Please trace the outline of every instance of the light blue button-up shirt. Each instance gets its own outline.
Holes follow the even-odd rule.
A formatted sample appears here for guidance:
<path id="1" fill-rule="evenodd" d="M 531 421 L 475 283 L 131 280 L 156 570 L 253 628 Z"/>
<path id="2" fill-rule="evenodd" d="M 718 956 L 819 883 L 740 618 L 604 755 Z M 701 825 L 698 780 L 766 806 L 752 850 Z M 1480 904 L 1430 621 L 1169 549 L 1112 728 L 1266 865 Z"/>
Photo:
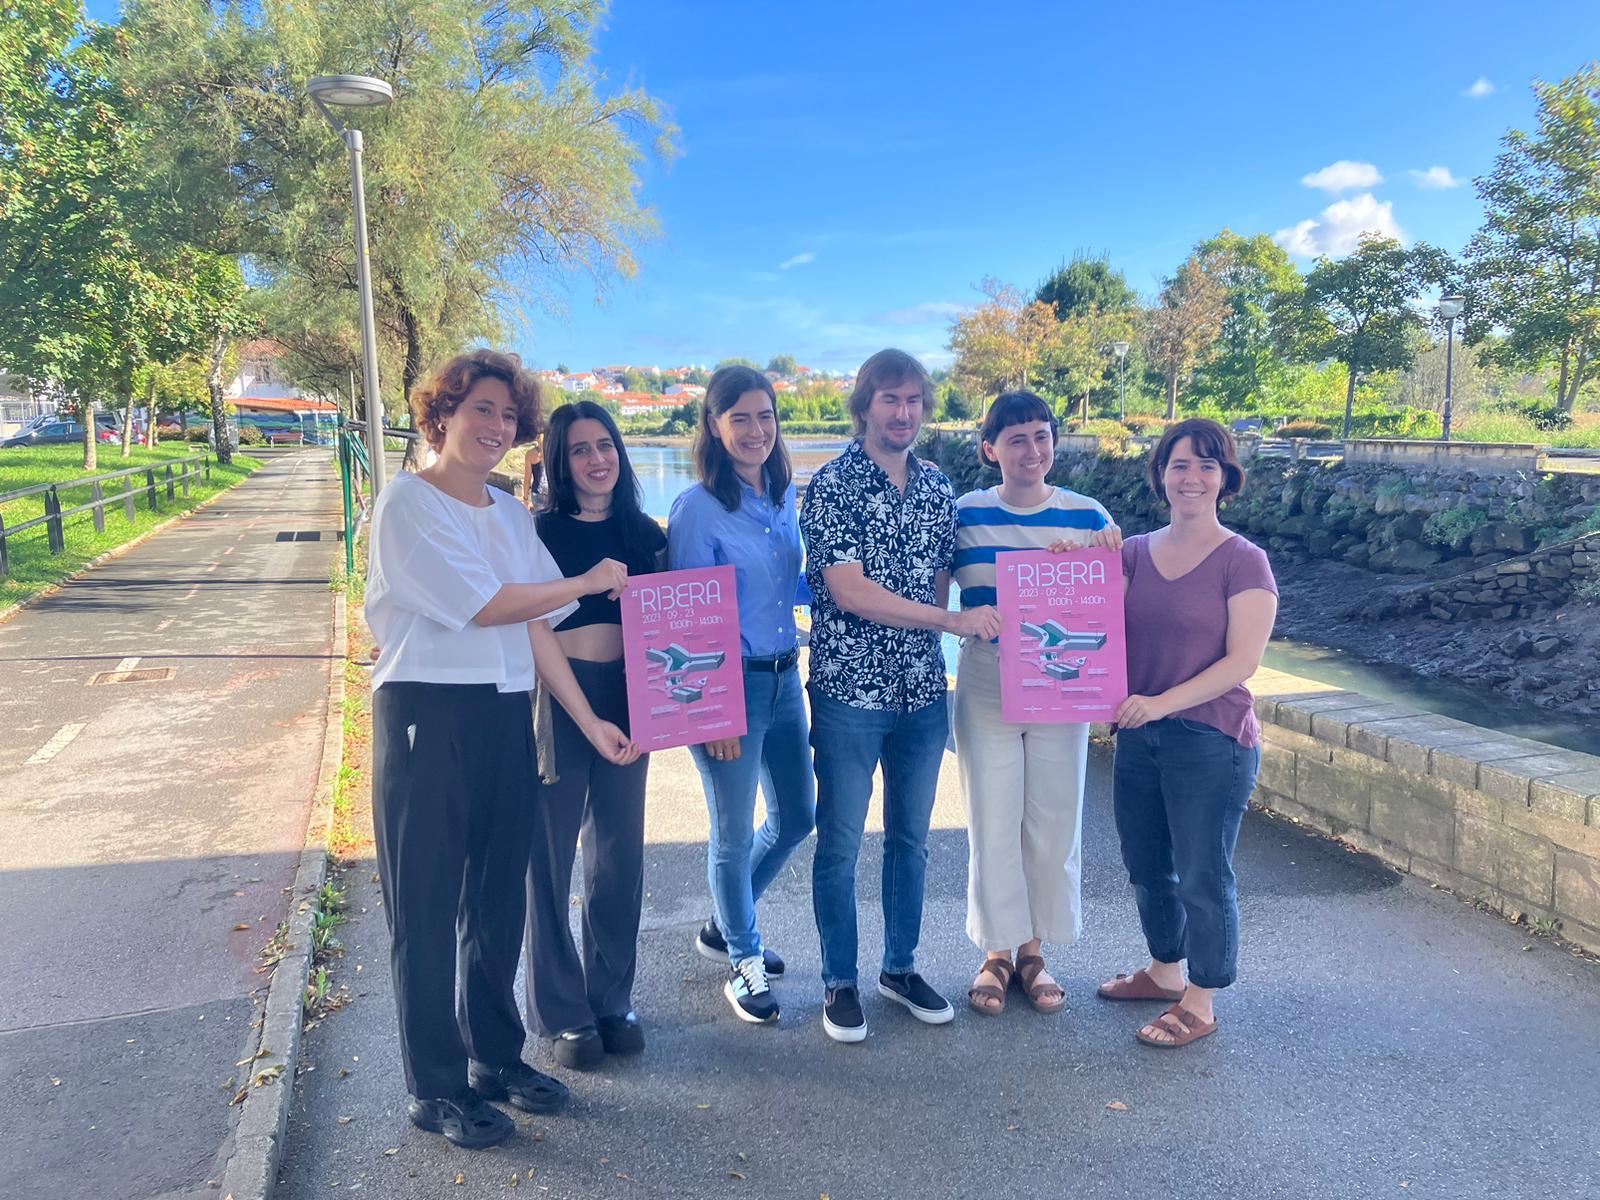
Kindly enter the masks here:
<path id="1" fill-rule="evenodd" d="M 794 608 L 802 556 L 795 489 L 792 483 L 778 506 L 740 479 L 742 501 L 738 510 L 731 513 L 700 483 L 682 492 L 672 504 L 668 522 L 668 561 L 672 570 L 727 565 L 735 567 L 742 650 L 744 656 L 765 656 L 786 653 L 798 644 Z"/>

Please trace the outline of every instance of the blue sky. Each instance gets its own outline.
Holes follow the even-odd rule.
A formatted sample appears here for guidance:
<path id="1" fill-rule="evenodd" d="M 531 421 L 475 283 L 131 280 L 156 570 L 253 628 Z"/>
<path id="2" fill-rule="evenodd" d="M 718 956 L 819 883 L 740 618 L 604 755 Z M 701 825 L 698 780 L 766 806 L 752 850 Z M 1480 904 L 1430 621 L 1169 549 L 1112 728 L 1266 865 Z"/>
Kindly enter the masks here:
<path id="1" fill-rule="evenodd" d="M 666 103 L 683 132 L 677 161 L 643 163 L 641 196 L 661 220 L 661 236 L 642 248 L 638 278 L 609 285 L 599 305 L 586 279 L 569 280 L 565 313 L 525 312 L 514 347 L 535 365 L 674 364 L 791 353 L 809 365 L 851 371 L 869 352 L 894 343 L 944 365 L 950 313 L 976 300 L 975 285 L 987 274 L 1030 288 L 1076 250 L 1105 251 L 1141 293 L 1152 293 L 1196 241 L 1223 228 L 1280 235 L 1306 266 L 1317 249 L 1340 253 L 1363 228 L 1383 228 L 1458 251 L 1480 222 L 1472 178 L 1489 170 L 1504 131 L 1531 123 L 1533 78 L 1560 79 L 1600 53 L 1600 5 L 1591 0 L 1544 0 L 1525 9 L 1501 0 L 1310 5 L 1252 0 L 1248 3 L 793 4 L 616 0 L 597 41 L 596 63 L 613 84 L 638 84 Z"/>

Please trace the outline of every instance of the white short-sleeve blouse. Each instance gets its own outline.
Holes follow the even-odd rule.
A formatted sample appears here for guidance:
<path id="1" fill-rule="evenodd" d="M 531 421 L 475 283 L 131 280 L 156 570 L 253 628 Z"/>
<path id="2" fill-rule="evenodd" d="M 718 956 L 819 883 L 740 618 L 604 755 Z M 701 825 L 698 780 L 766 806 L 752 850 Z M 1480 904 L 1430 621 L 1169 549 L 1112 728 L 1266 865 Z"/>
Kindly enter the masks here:
<path id="1" fill-rule="evenodd" d="M 374 689 L 392 681 L 495 685 L 500 692 L 532 691 L 536 685 L 535 660 L 524 623 L 480 627 L 471 621 L 506 583 L 549 583 L 563 575 L 537 534 L 532 514 L 515 498 L 493 487 L 486 489 L 493 503 L 481 508 L 455 499 L 414 474 L 400 472 L 381 493 L 373 512 L 364 615 L 381 651 L 372 676 Z M 577 607 L 574 601 L 540 617 L 555 626 Z"/>

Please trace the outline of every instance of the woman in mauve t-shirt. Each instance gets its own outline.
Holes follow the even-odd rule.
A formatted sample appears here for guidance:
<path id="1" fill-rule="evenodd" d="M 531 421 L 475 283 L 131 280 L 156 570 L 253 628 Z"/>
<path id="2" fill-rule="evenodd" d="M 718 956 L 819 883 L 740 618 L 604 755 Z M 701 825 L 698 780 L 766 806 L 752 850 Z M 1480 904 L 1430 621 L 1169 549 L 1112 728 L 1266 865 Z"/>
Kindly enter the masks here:
<path id="1" fill-rule="evenodd" d="M 1136 1032 L 1140 1043 L 1165 1048 L 1185 1045 L 1216 1030 L 1213 993 L 1235 981 L 1239 924 L 1232 854 L 1260 765 L 1259 731 L 1246 681 L 1257 671 L 1277 610 L 1277 588 L 1265 552 L 1219 523 L 1218 506 L 1240 494 L 1245 479 L 1232 435 L 1214 421 L 1193 418 L 1169 427 L 1149 459 L 1149 483 L 1172 513 L 1169 525 L 1123 543 L 1129 696 L 1118 710 L 1114 779 L 1114 816 L 1152 962 L 1148 966 L 1100 985 L 1100 996 L 1114 1000 L 1169 1000 L 1172 1007 Z"/>

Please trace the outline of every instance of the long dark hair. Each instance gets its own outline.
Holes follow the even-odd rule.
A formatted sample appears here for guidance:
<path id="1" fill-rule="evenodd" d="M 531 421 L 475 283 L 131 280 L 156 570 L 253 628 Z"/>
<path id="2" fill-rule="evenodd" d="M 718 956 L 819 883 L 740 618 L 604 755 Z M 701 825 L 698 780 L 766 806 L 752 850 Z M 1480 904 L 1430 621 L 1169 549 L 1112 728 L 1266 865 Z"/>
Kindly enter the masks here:
<path id="1" fill-rule="evenodd" d="M 716 371 L 709 381 L 703 403 L 693 454 L 698 476 L 702 484 L 730 512 L 737 512 L 742 500 L 740 484 L 731 459 L 716 427 L 717 419 L 737 404 L 747 392 L 761 391 L 772 401 L 774 417 L 774 444 L 763 467 L 767 493 L 773 505 L 781 505 L 792 478 L 792 465 L 782 436 L 775 391 L 770 380 L 759 371 L 743 366 L 727 366 Z"/>
<path id="2" fill-rule="evenodd" d="M 618 476 L 612 494 L 612 516 L 618 519 L 624 543 L 630 558 L 654 552 L 646 531 L 656 523 L 642 509 L 642 490 L 631 464 L 619 429 L 606 409 L 593 401 L 577 400 L 558 407 L 550 414 L 543 442 L 542 460 L 546 481 L 543 506 L 544 512 L 578 515 L 580 508 L 568 454 L 569 431 L 573 423 L 582 419 L 591 419 L 601 424 L 616 447 L 618 458 Z"/>

